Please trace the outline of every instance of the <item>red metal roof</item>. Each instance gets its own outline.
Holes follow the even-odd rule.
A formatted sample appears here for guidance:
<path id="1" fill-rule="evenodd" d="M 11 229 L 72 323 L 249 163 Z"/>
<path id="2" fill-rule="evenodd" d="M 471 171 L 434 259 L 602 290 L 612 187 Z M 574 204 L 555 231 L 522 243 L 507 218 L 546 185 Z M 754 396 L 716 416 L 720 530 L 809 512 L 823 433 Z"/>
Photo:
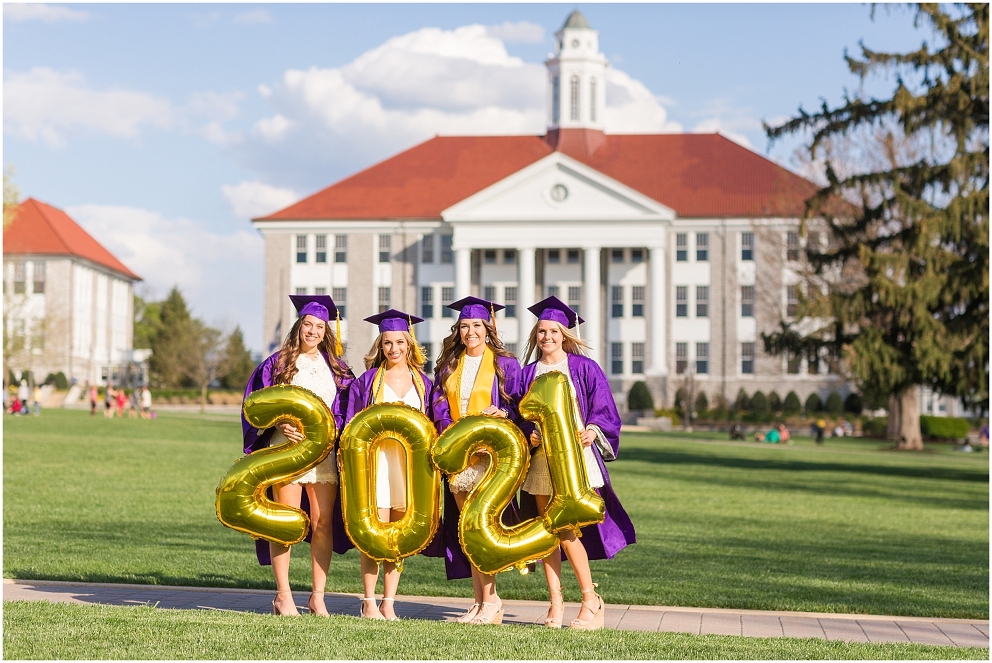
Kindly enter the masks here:
<path id="1" fill-rule="evenodd" d="M 18 205 L 15 217 L 3 233 L 3 255 L 68 255 L 83 258 L 108 268 L 130 279 L 142 280 L 131 271 L 63 211 L 35 199 L 29 198 Z"/>
<path id="2" fill-rule="evenodd" d="M 797 217 L 804 211 L 804 201 L 818 189 L 812 183 L 718 134 L 607 135 L 589 130 L 566 130 L 543 136 L 436 137 L 366 169 L 273 214 L 256 220 L 381 219 L 441 219 L 441 211 L 543 158 L 556 149 L 672 209 L 681 217 Z"/>

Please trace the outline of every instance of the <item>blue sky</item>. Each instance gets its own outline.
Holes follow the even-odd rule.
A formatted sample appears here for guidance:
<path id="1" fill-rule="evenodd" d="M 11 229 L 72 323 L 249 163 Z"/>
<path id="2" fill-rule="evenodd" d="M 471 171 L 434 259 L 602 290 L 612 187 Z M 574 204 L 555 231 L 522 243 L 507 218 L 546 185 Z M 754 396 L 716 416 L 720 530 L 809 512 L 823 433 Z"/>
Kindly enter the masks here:
<path id="1" fill-rule="evenodd" d="M 930 36 L 914 27 L 910 9 L 882 5 L 871 20 L 871 7 L 855 4 L 124 4 L 4 5 L 4 164 L 13 166 L 20 191 L 66 210 L 145 280 L 138 292 L 157 299 L 178 283 L 198 316 L 228 329 L 240 324 L 251 347 L 262 349 L 262 243 L 247 219 L 273 211 L 437 133 L 544 133 L 544 60 L 552 49 L 552 36 L 573 8 L 579 8 L 600 35 L 600 47 L 612 65 L 607 87 L 607 128 L 611 132 L 718 131 L 789 166 L 796 141 L 768 148 L 760 123 L 789 117 L 801 105 L 810 109 L 860 87 L 843 62 L 845 48 L 856 54 L 860 39 L 875 50 L 907 51 Z M 870 80 L 865 92 L 886 94 L 894 80 Z"/>

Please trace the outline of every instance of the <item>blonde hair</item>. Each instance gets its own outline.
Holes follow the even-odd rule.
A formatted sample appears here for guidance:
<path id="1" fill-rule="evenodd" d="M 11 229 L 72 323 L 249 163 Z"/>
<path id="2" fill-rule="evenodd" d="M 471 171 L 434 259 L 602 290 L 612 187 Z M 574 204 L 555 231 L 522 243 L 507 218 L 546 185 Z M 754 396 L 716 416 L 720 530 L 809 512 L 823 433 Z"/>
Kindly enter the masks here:
<path id="1" fill-rule="evenodd" d="M 568 354 L 587 356 L 590 348 L 585 342 L 563 325 L 557 322 L 552 320 L 559 328 L 563 337 L 562 344 L 562 349 Z M 529 335 L 526 348 L 524 355 L 524 364 L 530 363 L 532 354 L 537 353 L 536 359 L 540 359 L 541 355 L 537 340 L 539 321 L 532 329 Z"/>
<path id="2" fill-rule="evenodd" d="M 364 362 L 366 369 L 386 364 L 386 358 L 382 349 L 383 337 L 383 333 L 381 332 L 376 338 L 368 354 L 365 355 Z M 408 365 L 419 371 L 422 371 L 424 363 L 418 360 L 421 354 L 417 352 L 417 344 L 412 335 L 408 331 L 400 330 L 407 343 L 406 361 Z"/>

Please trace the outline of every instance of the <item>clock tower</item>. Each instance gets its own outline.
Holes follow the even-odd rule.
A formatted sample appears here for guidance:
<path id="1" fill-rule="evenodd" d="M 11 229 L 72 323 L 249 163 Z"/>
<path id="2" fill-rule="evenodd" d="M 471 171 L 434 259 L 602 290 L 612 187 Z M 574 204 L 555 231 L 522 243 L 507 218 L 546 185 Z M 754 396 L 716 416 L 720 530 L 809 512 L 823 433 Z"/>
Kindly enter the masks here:
<path id="1" fill-rule="evenodd" d="M 598 31 L 592 29 L 582 13 L 576 10 L 569 15 L 561 29 L 555 33 L 555 51 L 545 63 L 548 70 L 548 124 L 549 134 L 556 130 L 583 129 L 602 132 L 604 127 L 606 58 L 598 49 Z"/>

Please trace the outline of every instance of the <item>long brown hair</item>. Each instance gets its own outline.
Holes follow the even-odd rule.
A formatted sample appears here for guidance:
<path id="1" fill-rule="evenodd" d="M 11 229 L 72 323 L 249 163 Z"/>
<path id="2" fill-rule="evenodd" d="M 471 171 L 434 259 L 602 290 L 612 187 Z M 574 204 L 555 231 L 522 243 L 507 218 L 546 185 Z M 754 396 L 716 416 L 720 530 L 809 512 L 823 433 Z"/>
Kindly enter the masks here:
<path id="1" fill-rule="evenodd" d="M 568 354 L 573 354 L 587 356 L 590 349 L 588 345 L 566 327 L 556 321 L 552 321 L 558 325 L 562 335 L 562 349 Z M 537 340 L 538 327 L 539 323 L 536 323 L 532 329 L 529 335 L 524 357 L 524 363 L 530 363 L 531 355 L 536 352 L 536 359 L 540 360 L 541 354 Z"/>
<path id="2" fill-rule="evenodd" d="M 380 333 L 375 340 L 368 354 L 365 355 L 364 360 L 365 368 L 368 369 L 386 364 L 386 358 L 382 349 L 383 333 Z M 407 365 L 421 372 L 424 364 L 418 360 L 417 344 L 409 332 L 400 330 L 408 345 L 406 356 Z"/>
<path id="3" fill-rule="evenodd" d="M 296 361 L 301 353 L 300 330 L 305 316 L 300 316 L 292 326 L 279 352 L 273 374 L 273 384 L 290 384 L 297 372 Z M 325 323 L 325 334 L 318 347 L 319 350 L 327 354 L 330 359 L 330 367 L 337 383 L 347 376 L 347 370 L 339 356 L 335 354 L 335 337 L 329 324 Z"/>
<path id="4" fill-rule="evenodd" d="M 451 333 L 443 342 L 442 349 L 435 368 L 436 382 L 443 387 L 448 377 L 455 371 L 459 359 L 466 350 L 466 346 L 462 343 L 459 327 L 462 320 L 457 320 L 451 327 Z M 486 330 L 485 343 L 496 356 L 509 357 L 515 356 L 507 350 L 498 336 L 496 327 L 488 320 L 480 318 Z M 500 396 L 503 400 L 508 402 L 512 400 L 504 390 L 505 373 L 497 360 L 495 367 L 495 372 Z"/>

